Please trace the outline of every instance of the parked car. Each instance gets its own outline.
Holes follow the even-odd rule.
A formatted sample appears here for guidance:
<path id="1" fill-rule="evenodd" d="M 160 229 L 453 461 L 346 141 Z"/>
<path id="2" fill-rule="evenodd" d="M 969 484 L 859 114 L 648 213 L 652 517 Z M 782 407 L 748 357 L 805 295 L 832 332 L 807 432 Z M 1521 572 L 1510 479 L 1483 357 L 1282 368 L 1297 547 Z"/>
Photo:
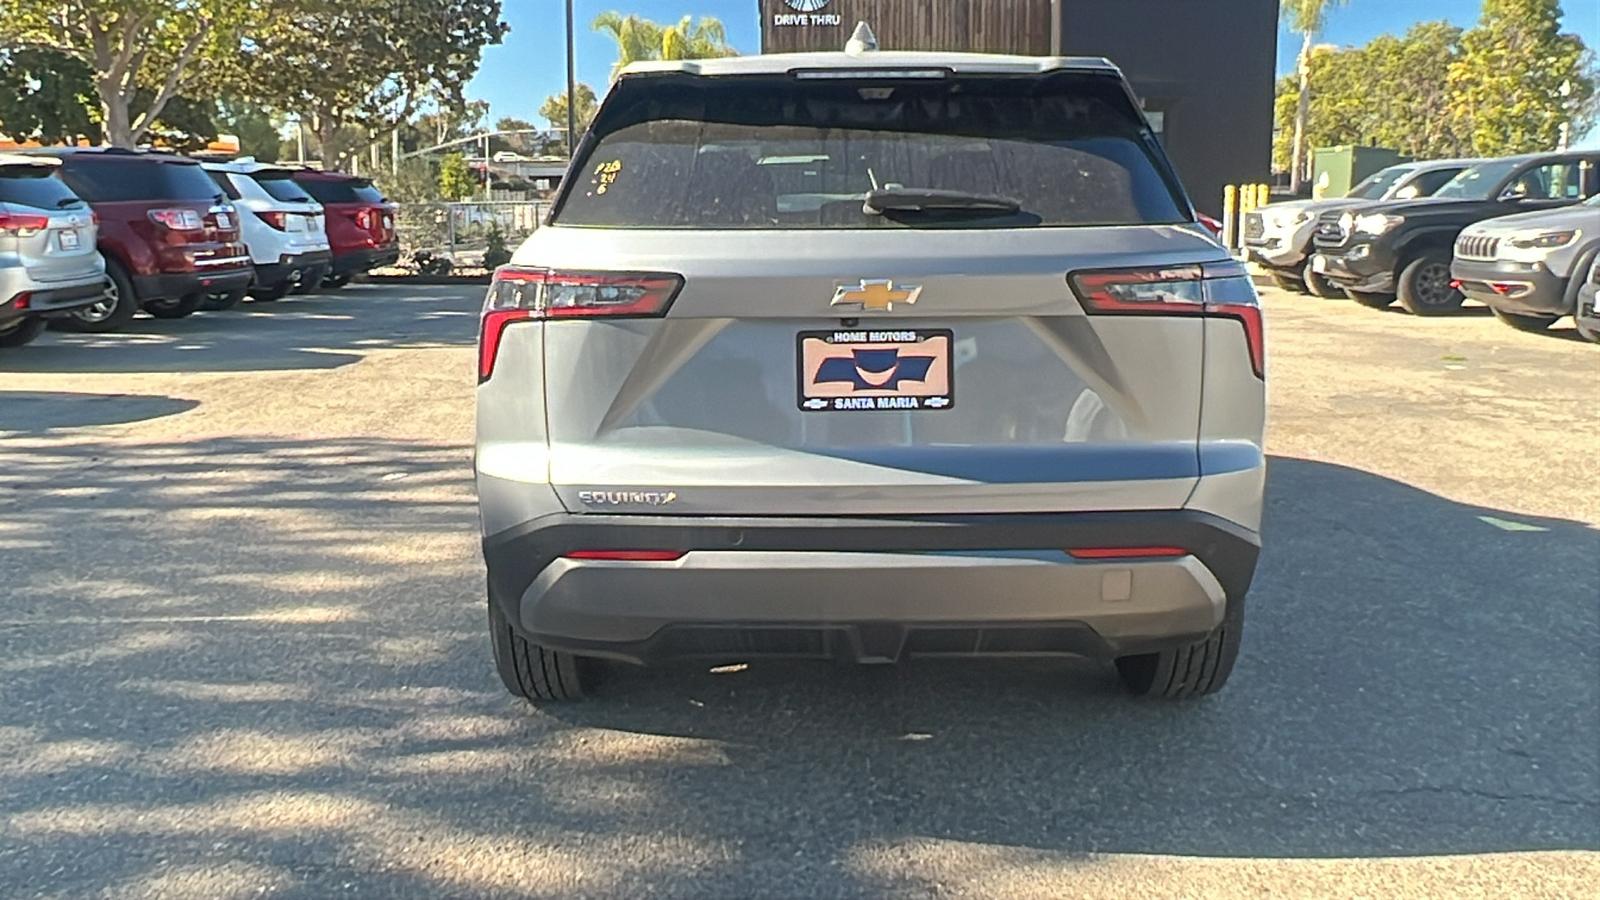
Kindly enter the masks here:
<path id="1" fill-rule="evenodd" d="M 1455 241 L 1464 227 L 1483 220 L 1518 213 L 1573 205 L 1600 191 L 1600 150 L 1522 155 L 1488 161 L 1465 170 L 1427 199 L 1387 202 L 1335 214 L 1324 212 L 1319 218 L 1311 269 L 1347 291 L 1358 303 L 1378 308 L 1390 306 L 1397 298 L 1407 311 L 1417 315 L 1437 315 L 1458 309 L 1465 297 L 1453 284 L 1450 269 Z"/>
<path id="2" fill-rule="evenodd" d="M 1588 341 L 1600 343 L 1600 259 L 1597 259 L 1590 267 L 1578 293 L 1575 309 L 1575 322 L 1578 333 Z"/>
<path id="3" fill-rule="evenodd" d="M 1543 331 L 1560 318 L 1575 313 L 1578 293 L 1593 262 L 1600 253 L 1600 193 L 1584 203 L 1570 207 L 1511 215 L 1479 222 L 1464 229 L 1456 241 L 1451 272 L 1456 284 L 1466 297 L 1488 304 L 1502 322 L 1524 331 Z"/>
<path id="4" fill-rule="evenodd" d="M 105 262 L 96 249 L 97 223 L 92 209 L 55 176 L 59 160 L 0 152 L 0 347 L 20 347 L 40 336 L 50 318 L 58 318 L 100 300 L 106 292 Z"/>
<path id="5" fill-rule="evenodd" d="M 298 169 L 293 179 L 324 207 L 327 235 L 331 245 L 332 259 L 329 273 L 323 284 L 327 287 L 343 287 L 353 277 L 377 267 L 391 265 L 399 260 L 399 246 L 395 223 L 395 206 L 387 201 L 368 179 L 337 173 Z"/>
<path id="6" fill-rule="evenodd" d="M 278 300 L 292 290 L 303 293 L 319 285 L 329 272 L 332 260 L 322 207 L 293 178 L 294 170 L 243 159 L 225 163 L 205 163 L 205 168 L 230 199 L 239 214 L 242 233 L 254 265 L 254 278 L 247 290 L 257 300 Z M 217 306 L 228 306 L 242 298 L 243 290 L 226 296 Z"/>
<path id="7" fill-rule="evenodd" d="M 1345 298 L 1345 293 L 1309 268 L 1318 217 L 1327 212 L 1354 210 L 1369 202 L 1416 199 L 1429 196 L 1465 169 L 1484 160 L 1439 160 L 1398 164 L 1375 173 L 1356 185 L 1343 197 L 1318 200 L 1293 200 L 1270 204 L 1246 214 L 1243 225 L 1243 240 L 1250 260 L 1266 269 L 1279 288 L 1296 292 L 1308 292 L 1321 298 Z"/>
<path id="8" fill-rule="evenodd" d="M 1110 657 L 1130 691 L 1170 699 L 1220 689 L 1238 653 L 1244 598 L 1258 554 L 1262 502 L 1264 389 L 1261 309 L 1247 272 L 1201 224 L 1122 75 L 1105 61 L 873 50 L 656 63 L 626 68 L 606 96 L 550 217 L 495 275 L 481 320 L 475 466 L 487 565 L 490 630 L 498 671 L 511 693 L 540 701 L 581 696 L 588 657 L 641 662 L 686 655 L 733 661 L 774 654 L 886 663 L 914 655 L 1051 654 Z M 811 161 L 786 174 L 763 162 L 773 145 Z"/>
<path id="9" fill-rule="evenodd" d="M 105 298 L 62 319 L 63 326 L 82 331 L 105 332 L 124 327 L 141 307 L 157 318 L 181 318 L 197 310 L 207 294 L 232 292 L 248 285 L 253 277 L 250 256 L 241 240 L 237 215 L 222 192 L 196 161 L 167 154 L 110 149 L 67 148 L 33 151 L 60 159 L 59 177 L 92 207 L 100 221 L 98 248 L 104 256 L 110 288 Z"/>

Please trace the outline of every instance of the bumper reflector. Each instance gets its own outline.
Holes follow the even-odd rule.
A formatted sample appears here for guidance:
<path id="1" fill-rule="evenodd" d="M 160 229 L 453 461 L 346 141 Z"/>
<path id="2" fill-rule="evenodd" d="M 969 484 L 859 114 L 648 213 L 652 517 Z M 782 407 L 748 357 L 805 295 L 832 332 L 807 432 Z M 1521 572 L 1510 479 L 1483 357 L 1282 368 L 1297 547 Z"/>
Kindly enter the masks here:
<path id="1" fill-rule="evenodd" d="M 664 550 L 576 550 L 564 554 L 564 558 L 578 560 L 623 561 L 674 561 L 686 555 L 686 551 Z"/>
<path id="2" fill-rule="evenodd" d="M 1170 558 L 1188 555 L 1188 550 L 1175 547 L 1148 546 L 1144 547 L 1068 548 L 1067 553 L 1074 558 L 1095 560 L 1108 559 L 1143 558 Z"/>

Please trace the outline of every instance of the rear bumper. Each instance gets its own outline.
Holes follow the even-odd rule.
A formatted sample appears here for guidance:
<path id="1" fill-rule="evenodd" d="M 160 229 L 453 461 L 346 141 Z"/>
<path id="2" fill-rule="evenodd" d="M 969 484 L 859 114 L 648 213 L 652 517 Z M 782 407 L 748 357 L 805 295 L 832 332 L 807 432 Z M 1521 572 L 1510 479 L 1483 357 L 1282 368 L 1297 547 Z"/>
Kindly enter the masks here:
<path id="1" fill-rule="evenodd" d="M 334 276 L 357 275 L 378 267 L 393 265 L 399 260 L 399 248 L 397 244 L 385 247 L 360 249 L 333 253 L 330 274 Z"/>
<path id="2" fill-rule="evenodd" d="M 79 284 L 19 292 L 0 298 L 0 327 L 7 327 L 20 319 L 36 316 L 53 318 L 67 314 L 71 310 L 87 306 L 97 301 L 105 294 L 107 282 L 103 273 L 95 279 Z M 27 295 L 25 305 L 20 308 L 16 305 L 22 293 Z"/>
<path id="3" fill-rule="evenodd" d="M 1179 510 L 1154 512 L 821 519 L 742 519 L 554 514 L 484 540 L 492 597 L 513 627 L 543 646 L 637 662 L 680 656 L 846 656 L 872 662 L 926 654 L 1069 654 L 1112 657 L 1194 641 L 1217 627 L 1227 603 L 1243 601 L 1260 546 L 1256 534 L 1205 512 Z M 1081 561 L 1066 555 L 1064 548 L 1164 546 L 1187 550 L 1182 557 Z M 687 552 L 672 563 L 564 559 L 572 550 L 667 549 Z"/>
<path id="4" fill-rule="evenodd" d="M 224 293 L 249 287 L 254 277 L 254 268 L 248 265 L 241 268 L 220 269 L 216 271 L 207 271 L 150 275 L 146 276 L 136 275 L 132 278 L 138 299 L 142 302 L 154 300 L 179 298 L 192 293 Z"/>
<path id="5" fill-rule="evenodd" d="M 303 279 L 320 279 L 320 275 L 327 273 L 332 263 L 332 257 L 330 251 L 322 250 L 293 255 L 286 254 L 280 257 L 279 262 L 268 264 L 256 264 L 255 269 L 255 285 L 265 287 L 272 287 L 290 280 L 297 271 Z"/>
<path id="6" fill-rule="evenodd" d="M 1567 279 L 1557 276 L 1542 264 L 1505 261 L 1473 261 L 1456 258 L 1451 265 L 1451 277 L 1461 282 L 1460 289 L 1464 295 L 1507 313 L 1537 316 L 1556 316 L 1569 314 L 1573 311 L 1566 303 Z"/>

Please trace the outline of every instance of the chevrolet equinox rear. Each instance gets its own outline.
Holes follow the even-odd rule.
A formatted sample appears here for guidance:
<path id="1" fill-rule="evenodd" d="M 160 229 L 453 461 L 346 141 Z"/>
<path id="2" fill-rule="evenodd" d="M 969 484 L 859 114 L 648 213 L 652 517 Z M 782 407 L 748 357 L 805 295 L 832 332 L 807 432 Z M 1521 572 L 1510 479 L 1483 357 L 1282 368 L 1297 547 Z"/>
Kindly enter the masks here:
<path id="1" fill-rule="evenodd" d="M 866 51 L 637 64 L 624 71 L 580 146 L 551 217 L 496 275 L 481 318 L 476 459 L 493 650 L 499 674 L 512 693 L 537 701 L 579 698 L 596 659 L 641 663 L 683 656 L 728 663 L 766 656 L 834 658 L 881 664 L 917 656 L 1072 655 L 1111 659 L 1132 693 L 1183 699 L 1220 689 L 1238 653 L 1245 597 L 1258 555 L 1264 469 L 1262 317 L 1247 275 L 1203 229 L 1119 71 L 1103 60 Z"/>

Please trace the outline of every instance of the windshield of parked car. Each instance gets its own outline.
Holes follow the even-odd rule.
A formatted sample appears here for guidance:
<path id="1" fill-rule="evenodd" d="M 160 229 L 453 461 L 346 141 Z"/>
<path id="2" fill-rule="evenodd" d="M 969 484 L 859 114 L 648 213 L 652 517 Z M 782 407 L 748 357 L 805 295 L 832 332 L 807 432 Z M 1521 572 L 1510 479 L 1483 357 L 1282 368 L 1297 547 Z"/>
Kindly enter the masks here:
<path id="1" fill-rule="evenodd" d="M 202 202 L 214 200 L 225 193 L 199 164 L 142 158 L 130 154 L 128 158 L 107 157 L 79 160 L 67 158 L 61 168 L 61 177 L 74 192 L 89 202 L 160 201 Z"/>
<path id="2" fill-rule="evenodd" d="M 284 170 L 277 171 L 265 170 L 252 173 L 249 177 L 255 180 L 269 196 L 280 201 L 306 203 L 314 202 L 304 186 L 293 180 L 291 172 Z"/>
<path id="3" fill-rule="evenodd" d="M 0 167 L 0 203 L 24 206 L 46 210 L 63 209 L 82 206 L 83 202 L 62 182 L 55 177 L 55 167 L 38 165 L 9 165 Z"/>
<path id="4" fill-rule="evenodd" d="M 1005 227 L 1123 225 L 1187 222 L 1187 205 L 1152 137 L 1118 78 L 1062 72 L 1046 76 L 944 76 L 919 79 L 867 80 L 829 71 L 829 78 L 652 76 L 623 80 L 593 126 L 589 152 L 577 161 L 554 220 L 560 224 L 633 228 L 800 229 L 903 227 Z M 920 201 L 871 205 L 868 198 L 913 195 Z"/>
<path id="5" fill-rule="evenodd" d="M 1434 198 L 1476 200 L 1491 199 L 1500 183 L 1521 164 L 1515 160 L 1500 160 L 1481 164 L 1464 170 L 1433 194 Z"/>
<path id="6" fill-rule="evenodd" d="M 338 179 L 322 178 L 308 178 L 294 182 L 322 204 L 369 204 L 376 205 L 384 202 L 382 195 L 368 180 L 343 178 Z"/>
<path id="7" fill-rule="evenodd" d="M 1354 199 L 1375 200 L 1383 198 L 1394 185 L 1415 169 L 1410 167 L 1390 167 L 1373 174 L 1350 190 L 1347 197 Z"/>

